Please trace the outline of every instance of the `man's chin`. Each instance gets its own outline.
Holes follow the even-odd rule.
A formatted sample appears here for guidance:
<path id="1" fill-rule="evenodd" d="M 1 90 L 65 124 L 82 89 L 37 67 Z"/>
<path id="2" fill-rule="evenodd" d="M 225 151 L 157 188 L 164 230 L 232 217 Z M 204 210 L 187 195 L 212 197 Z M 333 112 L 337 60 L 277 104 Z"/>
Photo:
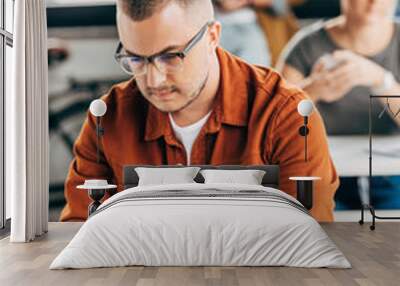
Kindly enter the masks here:
<path id="1" fill-rule="evenodd" d="M 154 95 L 145 98 L 154 106 L 159 110 L 163 112 L 167 112 L 171 113 L 178 112 L 184 109 L 189 106 L 197 99 L 201 92 L 197 92 L 192 95 L 194 96 L 187 97 L 183 96 L 179 93 L 175 92 L 172 93 L 167 95 L 161 96 Z"/>
<path id="2" fill-rule="evenodd" d="M 185 106 L 185 104 L 169 103 L 162 103 L 156 102 L 158 103 L 152 103 L 157 109 L 163 112 L 172 113 L 179 111 Z"/>
<path id="3" fill-rule="evenodd" d="M 162 96 L 156 95 L 146 96 L 146 98 L 154 107 L 163 112 L 174 112 L 180 109 L 184 104 L 177 101 L 176 94 L 172 93 L 167 95 Z"/>

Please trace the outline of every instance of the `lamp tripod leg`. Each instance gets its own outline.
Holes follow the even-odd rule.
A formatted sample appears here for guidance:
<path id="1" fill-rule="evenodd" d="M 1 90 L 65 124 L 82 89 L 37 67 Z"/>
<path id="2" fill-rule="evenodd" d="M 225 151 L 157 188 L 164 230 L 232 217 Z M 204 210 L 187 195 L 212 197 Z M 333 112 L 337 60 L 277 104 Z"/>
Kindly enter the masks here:
<path id="1" fill-rule="evenodd" d="M 362 225 L 364 224 L 364 206 L 365 205 L 361 204 L 361 219 L 359 220 L 359 224 Z"/>
<path id="2" fill-rule="evenodd" d="M 370 230 L 375 230 L 375 224 L 376 216 L 374 208 L 373 208 L 371 204 L 369 207 L 372 217 L 372 225 L 370 226 Z"/>

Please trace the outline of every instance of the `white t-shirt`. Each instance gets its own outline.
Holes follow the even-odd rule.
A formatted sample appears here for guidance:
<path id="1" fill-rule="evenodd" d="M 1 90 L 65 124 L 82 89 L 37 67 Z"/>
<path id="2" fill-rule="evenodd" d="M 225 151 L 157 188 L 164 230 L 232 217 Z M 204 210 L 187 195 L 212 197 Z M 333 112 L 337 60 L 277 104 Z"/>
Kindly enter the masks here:
<path id="1" fill-rule="evenodd" d="M 211 110 L 209 113 L 198 121 L 190 125 L 183 127 L 178 126 L 173 119 L 172 115 L 169 112 L 169 117 L 173 131 L 174 131 L 175 135 L 181 142 L 184 146 L 186 151 L 187 157 L 187 164 L 190 165 L 191 159 L 191 152 L 193 144 L 199 133 L 204 125 L 211 114 Z"/>

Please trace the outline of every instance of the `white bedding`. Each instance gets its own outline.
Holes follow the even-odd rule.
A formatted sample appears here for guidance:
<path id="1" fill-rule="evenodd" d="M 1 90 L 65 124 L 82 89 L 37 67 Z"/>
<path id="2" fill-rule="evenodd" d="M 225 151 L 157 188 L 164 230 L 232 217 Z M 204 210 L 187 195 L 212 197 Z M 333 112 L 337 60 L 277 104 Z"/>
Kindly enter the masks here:
<path id="1" fill-rule="evenodd" d="M 95 214 L 88 219 L 68 245 L 51 264 L 50 269 L 108 267 L 135 265 L 156 266 L 277 266 L 351 268 L 350 264 L 314 219 L 297 205 L 301 204 L 288 195 L 278 190 L 261 186 L 233 184 L 198 184 L 194 183 L 157 186 L 142 186 L 129 189 L 115 195 L 103 203 Z M 180 190 L 171 197 L 164 197 L 168 191 Z M 158 193 L 162 197 L 139 197 Z M 189 195 L 195 192 L 199 197 Z M 252 191 L 257 192 L 254 196 Z"/>

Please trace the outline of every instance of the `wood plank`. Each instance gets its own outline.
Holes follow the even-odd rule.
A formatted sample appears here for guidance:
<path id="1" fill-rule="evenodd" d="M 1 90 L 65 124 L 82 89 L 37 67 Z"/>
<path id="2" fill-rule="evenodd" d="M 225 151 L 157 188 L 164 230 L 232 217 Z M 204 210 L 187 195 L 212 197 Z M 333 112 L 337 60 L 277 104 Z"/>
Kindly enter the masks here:
<path id="1" fill-rule="evenodd" d="M 76 270 L 67 270 L 49 271 L 48 267 L 52 261 L 66 245 L 81 227 L 81 223 L 49 223 L 49 233 L 33 242 L 28 244 L 11 244 L 7 238 L 0 241 L 0 285 L 68 285 L 105 285 L 168 286 L 193 285 L 197 286 L 220 285 L 238 286 L 293 285 L 317 286 L 322 285 L 367 285 L 383 286 L 399 285 L 397 277 L 400 272 L 400 222 L 378 222 L 376 231 L 370 231 L 368 224 L 361 226 L 355 223 L 339 223 L 321 224 L 329 236 L 344 253 L 352 264 L 353 269 L 316 269 L 281 267 L 128 267 Z"/>

